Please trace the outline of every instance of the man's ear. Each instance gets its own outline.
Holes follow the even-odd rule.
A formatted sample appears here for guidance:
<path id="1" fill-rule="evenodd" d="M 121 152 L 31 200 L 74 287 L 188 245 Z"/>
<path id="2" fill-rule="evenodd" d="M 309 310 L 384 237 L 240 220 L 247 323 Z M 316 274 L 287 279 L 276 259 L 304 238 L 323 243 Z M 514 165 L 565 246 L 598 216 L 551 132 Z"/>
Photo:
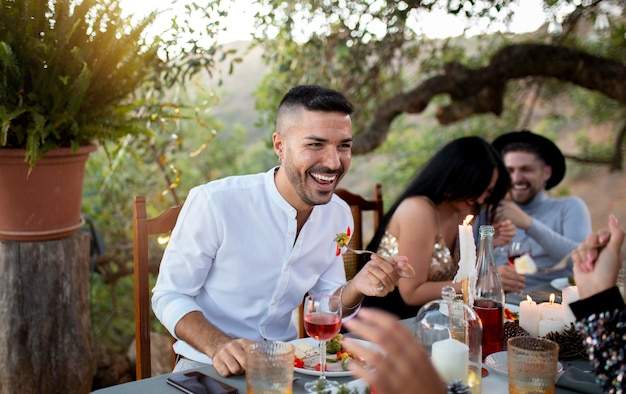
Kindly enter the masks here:
<path id="1" fill-rule="evenodd" d="M 280 160 L 282 161 L 284 156 L 284 143 L 285 145 L 284 137 L 280 134 L 276 132 L 274 132 L 272 137 L 273 145 L 274 150 Z"/>
<path id="2" fill-rule="evenodd" d="M 552 166 L 547 165 L 545 166 L 544 167 L 544 184 L 548 182 L 552 175 Z"/>

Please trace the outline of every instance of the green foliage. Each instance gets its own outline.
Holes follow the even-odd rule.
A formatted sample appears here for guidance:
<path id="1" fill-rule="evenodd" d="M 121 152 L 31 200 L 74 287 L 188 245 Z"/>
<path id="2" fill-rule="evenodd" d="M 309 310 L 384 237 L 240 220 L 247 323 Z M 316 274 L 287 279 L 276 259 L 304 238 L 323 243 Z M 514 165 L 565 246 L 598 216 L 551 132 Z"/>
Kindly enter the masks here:
<path id="1" fill-rule="evenodd" d="M 256 40 L 264 49 L 264 59 L 273 68 L 258 90 L 257 110 L 261 113 L 263 126 L 274 124 L 274 109 L 284 92 L 296 84 L 313 83 L 329 86 L 343 92 L 355 103 L 354 129 L 357 136 L 372 116 L 379 103 L 407 88 L 407 82 L 413 83 L 449 60 L 461 61 L 465 56 L 464 49 L 451 40 L 443 42 L 425 39 L 416 28 L 414 20 L 432 9 L 445 9 L 448 13 L 470 15 L 475 18 L 488 20 L 492 18 L 506 19 L 511 11 L 506 6 L 512 2 L 508 0 L 484 2 L 398 2 L 389 0 L 372 3 L 368 0 L 352 1 L 348 2 L 341 0 L 326 1 L 318 0 L 305 3 L 265 0 L 260 3 L 269 7 L 256 14 Z"/>
<path id="2" fill-rule="evenodd" d="M 575 115 L 579 118 L 590 118 L 594 123 L 599 124 L 605 122 L 620 121 L 624 119 L 626 108 L 620 105 L 616 102 L 597 92 L 585 90 L 581 88 L 572 88 L 570 97 L 575 105 L 579 109 Z"/>
<path id="3" fill-rule="evenodd" d="M 75 147 L 96 142 L 104 146 L 109 142 L 119 142 L 128 135 L 137 136 L 151 134 L 147 121 L 154 108 L 166 104 L 157 100 L 163 97 L 164 91 L 206 69 L 211 76 L 217 60 L 218 49 L 211 40 L 208 49 L 201 44 L 220 30 L 214 14 L 219 11 L 219 0 L 203 6 L 192 3 L 186 5 L 187 17 L 180 23 L 176 19 L 156 38 L 148 40 L 146 30 L 155 23 L 158 14 L 154 12 L 135 23 L 123 15 L 119 0 L 38 0 L 28 1 L 0 0 L 0 70 L 3 76 L 0 80 L 0 146 L 27 149 L 26 159 L 33 165 L 49 149 L 61 147 Z M 207 18 L 206 30 L 194 31 L 190 24 L 191 16 Z M 224 52 L 223 59 L 235 54 Z M 139 88 L 145 88 L 142 96 Z"/>
<path id="4" fill-rule="evenodd" d="M 582 129 L 578 134 L 576 140 L 577 145 L 580 147 L 582 157 L 593 158 L 597 158 L 601 160 L 609 160 L 612 154 L 611 146 L 610 146 L 604 142 L 593 142 L 585 132 Z"/>
<path id="5" fill-rule="evenodd" d="M 0 53 L 0 68 L 7 71 L 0 85 L 0 121 L 2 125 L 0 142 L 7 147 L 26 147 L 28 159 L 32 165 L 49 149 L 59 147 L 75 147 L 95 142 L 114 141 L 129 133 L 138 135 L 143 131 L 127 121 L 129 97 L 143 82 L 148 68 L 156 59 L 156 47 L 145 42 L 141 35 L 156 15 L 151 14 L 131 29 L 124 20 L 117 0 L 63 0 L 52 2 L 47 0 L 27 1 L 1 0 L 0 5 L 0 41 L 2 49 Z"/>
<path id="6" fill-rule="evenodd" d="M 134 290 L 133 277 L 129 275 L 122 277 L 113 283 L 105 283 L 103 275 L 93 271 L 90 276 L 90 291 L 89 298 L 91 327 L 92 325 L 92 336 L 95 343 L 101 343 L 118 352 L 125 354 L 130 343 L 129 334 L 134 333 L 134 307 L 132 295 Z"/>

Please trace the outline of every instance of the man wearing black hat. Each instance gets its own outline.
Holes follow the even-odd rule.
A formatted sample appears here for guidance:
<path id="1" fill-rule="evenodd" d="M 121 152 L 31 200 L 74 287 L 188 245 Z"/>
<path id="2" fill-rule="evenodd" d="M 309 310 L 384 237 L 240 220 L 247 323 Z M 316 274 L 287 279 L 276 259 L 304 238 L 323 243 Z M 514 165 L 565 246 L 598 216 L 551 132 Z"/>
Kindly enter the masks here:
<path id="1" fill-rule="evenodd" d="M 521 292 L 525 287 L 531 287 L 561 277 L 568 277 L 572 275 L 571 262 L 568 268 L 547 273 L 541 272 L 541 268 L 549 268 L 557 263 L 591 233 L 591 221 L 589 211 L 583 200 L 577 197 L 552 198 L 545 192 L 555 186 L 563 179 L 566 169 L 565 158 L 557 146 L 551 140 L 526 130 L 504 134 L 495 139 L 492 144 L 501 154 L 511 177 L 510 200 L 503 200 L 497 209 L 495 222 L 509 219 L 516 227 L 516 234 L 512 241 L 530 241 L 532 248 L 532 256 L 540 271 L 536 274 L 520 275 L 507 262 L 506 253 L 496 253 L 499 274 L 505 291 Z"/>

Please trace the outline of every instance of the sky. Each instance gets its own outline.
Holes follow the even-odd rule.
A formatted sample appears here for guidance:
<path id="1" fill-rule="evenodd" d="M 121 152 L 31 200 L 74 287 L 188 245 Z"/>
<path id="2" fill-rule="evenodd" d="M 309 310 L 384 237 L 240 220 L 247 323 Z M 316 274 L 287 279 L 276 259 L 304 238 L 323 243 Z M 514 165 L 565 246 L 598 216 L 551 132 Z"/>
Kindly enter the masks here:
<path id="1" fill-rule="evenodd" d="M 223 44 L 235 41 L 246 41 L 251 39 L 250 33 L 253 23 L 254 8 L 249 0 L 233 0 L 236 5 L 232 8 L 237 12 L 230 12 L 223 24 L 229 28 L 218 37 L 218 41 Z M 415 20 L 414 24 L 427 36 L 433 38 L 442 38 L 452 36 L 457 36 L 463 33 L 464 24 L 454 17 L 443 12 L 431 12 Z M 509 28 L 512 33 L 523 33 L 537 30 L 546 20 L 542 6 L 543 0 L 522 0 L 523 6 L 515 7 L 515 16 Z M 169 10 L 168 13 L 173 12 L 170 0 L 152 0 L 148 1 L 126 0 L 119 1 L 126 14 L 140 16 L 154 10 Z M 468 30 L 468 34 L 479 34 L 484 32 L 479 25 Z"/>

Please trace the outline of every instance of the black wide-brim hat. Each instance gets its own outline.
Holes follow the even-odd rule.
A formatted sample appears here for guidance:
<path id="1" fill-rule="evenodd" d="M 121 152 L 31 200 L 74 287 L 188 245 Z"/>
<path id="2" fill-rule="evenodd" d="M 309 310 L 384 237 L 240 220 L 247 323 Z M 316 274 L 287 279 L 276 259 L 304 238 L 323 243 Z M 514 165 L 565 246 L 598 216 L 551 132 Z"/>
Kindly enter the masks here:
<path id="1" fill-rule="evenodd" d="M 547 165 L 551 166 L 552 170 L 551 176 L 546 183 L 545 189 L 548 190 L 559 184 L 564 177 L 566 169 L 565 159 L 559 148 L 550 140 L 544 137 L 526 130 L 506 133 L 496 138 L 492 143 L 495 149 L 502 153 L 508 145 L 518 143 L 526 143 L 536 147 L 540 156 Z"/>

